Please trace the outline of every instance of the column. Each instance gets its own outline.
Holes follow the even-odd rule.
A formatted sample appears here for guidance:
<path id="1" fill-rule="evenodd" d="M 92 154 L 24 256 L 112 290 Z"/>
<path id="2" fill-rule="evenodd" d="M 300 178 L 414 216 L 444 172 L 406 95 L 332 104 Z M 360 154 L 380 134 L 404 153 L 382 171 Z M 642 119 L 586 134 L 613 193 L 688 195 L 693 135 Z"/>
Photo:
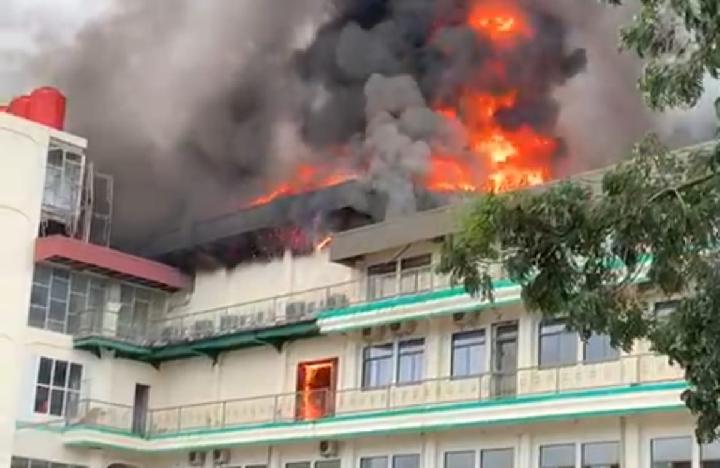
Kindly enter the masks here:
<path id="1" fill-rule="evenodd" d="M 425 468 L 434 468 L 437 466 L 442 466 L 438 461 L 437 439 L 435 433 L 427 433 L 422 435 L 423 444 L 423 448 L 422 455 L 423 459 L 420 465 Z"/>
<path id="2" fill-rule="evenodd" d="M 0 308 L 2 315 L 0 326 L 0 354 L 3 358 L 3 368 L 0 380 L 0 466 L 9 466 L 12 455 L 16 416 L 18 412 L 22 374 L 19 356 L 23 345 L 23 335 L 26 327 L 34 263 L 34 244 L 39 224 L 45 165 L 49 135 L 46 128 L 0 112 L 0 228 L 3 232 L 0 236 Z"/>
<path id="3" fill-rule="evenodd" d="M 537 465 L 533 464 L 532 443 L 532 439 L 530 434 L 524 433 L 519 436 L 517 454 L 517 460 L 515 463 L 516 468 L 532 468 Z"/>
<path id="4" fill-rule="evenodd" d="M 640 431 L 640 427 L 637 421 L 625 417 L 621 417 L 621 435 L 622 439 L 621 444 L 621 454 L 622 466 L 628 467 L 641 466 L 641 456 L 642 444 Z"/>

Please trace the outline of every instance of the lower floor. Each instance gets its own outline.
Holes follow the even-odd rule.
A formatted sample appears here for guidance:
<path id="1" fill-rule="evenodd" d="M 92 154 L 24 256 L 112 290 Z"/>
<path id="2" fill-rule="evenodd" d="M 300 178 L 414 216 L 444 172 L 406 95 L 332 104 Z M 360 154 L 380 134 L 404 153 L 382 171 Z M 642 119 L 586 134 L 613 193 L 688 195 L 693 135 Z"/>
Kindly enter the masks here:
<path id="1" fill-rule="evenodd" d="M 240 468 L 588 468 L 638 467 L 657 468 L 720 468 L 720 443 L 702 447 L 694 443 L 692 418 L 682 410 L 668 413 L 612 417 L 585 418 L 577 420 L 485 428 L 448 429 L 426 433 L 401 433 L 342 440 L 313 441 L 273 446 L 255 445 L 203 452 L 172 452 L 154 455 L 99 449 L 67 448 L 60 433 L 28 428 L 16 431 L 12 468 L 120 468 L 124 467 L 153 468 L 217 467 Z"/>

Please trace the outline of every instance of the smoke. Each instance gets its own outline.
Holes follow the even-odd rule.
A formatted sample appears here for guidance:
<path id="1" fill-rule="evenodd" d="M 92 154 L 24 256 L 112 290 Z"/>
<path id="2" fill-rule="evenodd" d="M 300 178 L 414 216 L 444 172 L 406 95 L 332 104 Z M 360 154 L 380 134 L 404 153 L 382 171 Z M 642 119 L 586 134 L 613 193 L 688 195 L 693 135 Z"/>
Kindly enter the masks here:
<path id="1" fill-rule="evenodd" d="M 370 185 L 388 196 L 389 215 L 415 210 L 417 183 L 429 174 L 435 151 L 472 160 L 466 128 L 435 109 L 449 107 L 462 111 L 462 94 L 467 90 L 497 95 L 517 89 L 515 105 L 498 112 L 498 122 L 509 131 L 527 127 L 563 141 L 553 161 L 558 176 L 595 167 L 614 160 L 645 132 L 656 127 L 675 136 L 700 127 L 686 116 L 657 117 L 646 112 L 634 84 L 640 70 L 636 61 L 617 52 L 617 28 L 629 13 L 574 0 L 516 0 L 534 29 L 534 37 L 511 48 L 500 48 L 466 24 L 470 8 L 477 2 L 498 5 L 515 3 L 490 0 L 245 0 L 207 2 L 188 0 L 108 0 L 110 6 L 99 10 L 71 41 L 41 41 L 30 65 L 22 68 L 37 83 L 58 85 L 69 97 L 69 130 L 90 139 L 89 157 L 105 172 L 115 175 L 116 193 L 113 233 L 117 244 L 140 243 L 160 230 L 236 207 L 292 176 L 304 162 L 362 173 Z"/>

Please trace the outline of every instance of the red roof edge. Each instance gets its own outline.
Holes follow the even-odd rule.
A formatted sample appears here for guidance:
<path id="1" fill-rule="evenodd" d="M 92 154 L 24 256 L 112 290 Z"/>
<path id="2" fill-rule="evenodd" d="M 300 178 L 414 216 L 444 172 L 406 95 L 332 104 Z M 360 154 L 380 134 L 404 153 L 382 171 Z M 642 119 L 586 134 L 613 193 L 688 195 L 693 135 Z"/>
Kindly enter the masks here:
<path id="1" fill-rule="evenodd" d="M 177 269 L 167 265 L 106 247 L 89 243 L 59 235 L 37 238 L 35 245 L 35 262 L 54 262 L 67 264 L 76 269 L 93 271 L 105 275 L 148 286 L 170 291 L 175 291 L 191 287 L 191 278 Z"/>

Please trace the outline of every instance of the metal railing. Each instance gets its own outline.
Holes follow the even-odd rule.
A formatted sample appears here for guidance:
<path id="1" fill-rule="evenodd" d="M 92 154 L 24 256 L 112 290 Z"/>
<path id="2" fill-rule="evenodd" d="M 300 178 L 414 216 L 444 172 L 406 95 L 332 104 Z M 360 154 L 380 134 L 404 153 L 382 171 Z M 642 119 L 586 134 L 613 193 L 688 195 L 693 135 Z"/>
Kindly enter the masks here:
<path id="1" fill-rule="evenodd" d="M 645 383 L 677 381 L 683 378 L 682 369 L 670 365 L 666 357 L 652 354 L 624 356 L 615 360 L 596 363 L 583 363 L 551 368 L 530 367 L 507 373 L 487 373 L 475 376 L 444 377 L 378 387 L 331 390 L 325 389 L 251 397 L 152 409 L 142 416 L 145 426 L 134 430 L 138 435 L 174 434 L 189 430 L 236 427 L 265 423 L 315 420 L 335 415 L 386 411 L 392 409 L 458 402 L 486 401 L 542 394 L 552 394 L 596 388 L 607 388 Z M 80 406 L 80 415 L 74 420 L 68 421 L 68 425 L 81 424 L 129 431 L 133 430 L 132 407 L 85 399 Z"/>
<path id="2" fill-rule="evenodd" d="M 434 264 L 392 274 L 392 279 L 387 275 L 369 276 L 359 280 L 345 282 L 202 311 L 179 315 L 171 315 L 155 320 L 133 320 L 114 311 L 91 309 L 80 313 L 77 337 L 102 336 L 142 345 L 163 346 L 172 343 L 194 341 L 241 331 L 268 328 L 312 320 L 320 312 L 388 298 L 425 292 L 446 288 L 450 285 L 448 276 L 436 274 Z M 381 282 L 385 287 L 378 287 Z"/>

